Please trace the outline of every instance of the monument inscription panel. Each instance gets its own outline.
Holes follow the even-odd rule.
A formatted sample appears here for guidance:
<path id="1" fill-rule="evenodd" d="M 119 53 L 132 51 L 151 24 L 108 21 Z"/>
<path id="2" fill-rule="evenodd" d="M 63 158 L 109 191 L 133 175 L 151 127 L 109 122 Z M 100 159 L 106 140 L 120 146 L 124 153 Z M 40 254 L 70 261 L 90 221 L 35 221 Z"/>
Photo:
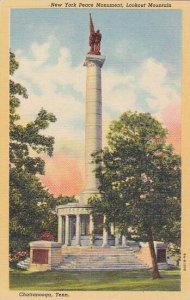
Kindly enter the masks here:
<path id="1" fill-rule="evenodd" d="M 48 250 L 46 249 L 34 249 L 33 252 L 33 256 L 32 263 L 41 264 L 48 264 Z"/>

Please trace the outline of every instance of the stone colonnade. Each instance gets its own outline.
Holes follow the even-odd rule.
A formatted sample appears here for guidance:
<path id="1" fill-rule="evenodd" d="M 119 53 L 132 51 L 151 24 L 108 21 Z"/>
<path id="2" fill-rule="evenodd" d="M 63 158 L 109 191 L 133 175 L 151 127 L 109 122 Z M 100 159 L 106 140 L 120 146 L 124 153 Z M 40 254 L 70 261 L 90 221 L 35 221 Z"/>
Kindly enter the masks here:
<path id="1" fill-rule="evenodd" d="M 58 221 L 58 242 L 66 246 L 71 246 L 69 245 L 77 246 L 81 246 L 82 240 L 85 236 L 87 238 L 84 246 L 95 246 L 94 239 L 94 221 L 92 215 L 90 215 L 90 209 L 89 205 L 85 205 L 81 206 L 80 204 L 73 203 L 57 207 Z M 119 233 L 115 232 L 113 226 L 111 226 L 111 233 L 114 238 L 113 245 L 125 247 L 126 245 L 126 237 L 124 236 L 120 239 Z M 101 246 L 104 247 L 109 246 L 109 234 L 107 229 L 103 226 L 101 239 L 102 241 Z M 84 224 L 85 219 L 88 220 L 87 227 L 85 222 Z M 72 224 L 72 220 L 74 220 L 74 225 Z M 105 216 L 103 222 L 105 224 Z M 83 227 L 83 233 L 81 232 L 82 230 Z M 74 241 L 74 244 L 71 243 Z M 73 230 L 74 227 L 74 232 Z M 120 242 L 121 239 L 121 244 Z"/>

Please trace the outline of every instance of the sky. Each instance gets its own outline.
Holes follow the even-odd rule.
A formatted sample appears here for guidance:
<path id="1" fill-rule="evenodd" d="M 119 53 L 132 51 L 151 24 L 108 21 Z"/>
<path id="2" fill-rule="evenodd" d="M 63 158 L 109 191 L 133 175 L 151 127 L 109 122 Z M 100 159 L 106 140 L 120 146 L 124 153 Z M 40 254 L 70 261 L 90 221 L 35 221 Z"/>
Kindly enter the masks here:
<path id="1" fill-rule="evenodd" d="M 161 121 L 168 130 L 168 143 L 172 143 L 176 152 L 180 154 L 181 124 L 180 114 L 181 92 L 181 63 L 182 57 L 181 40 L 182 18 L 180 10 L 141 10 L 81 9 L 11 9 L 10 40 L 11 48 L 19 62 L 19 68 L 12 78 L 27 88 L 30 98 L 22 100 L 19 110 L 22 124 L 32 121 L 42 107 L 48 111 L 54 113 L 57 118 L 57 122 L 51 125 L 43 134 L 55 136 L 54 156 L 50 158 L 44 155 L 43 158 L 46 163 L 46 174 L 40 177 L 41 182 L 56 196 L 61 195 L 75 195 L 80 194 L 84 187 L 84 138 L 85 116 L 85 81 L 86 71 L 83 65 L 86 55 L 89 50 L 88 42 L 89 34 L 89 13 L 92 13 L 95 29 L 100 29 L 102 34 L 101 53 L 107 57 L 102 71 L 103 125 L 103 145 L 106 145 L 106 136 L 110 122 L 118 117 L 127 110 L 142 112 L 149 112 L 156 118 Z"/>

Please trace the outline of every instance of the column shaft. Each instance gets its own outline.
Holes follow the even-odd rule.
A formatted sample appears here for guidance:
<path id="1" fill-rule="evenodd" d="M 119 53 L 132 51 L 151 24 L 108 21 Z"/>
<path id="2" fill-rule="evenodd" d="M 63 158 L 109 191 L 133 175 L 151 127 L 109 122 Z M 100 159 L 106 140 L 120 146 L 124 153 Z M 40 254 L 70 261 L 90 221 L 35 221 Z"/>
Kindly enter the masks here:
<path id="1" fill-rule="evenodd" d="M 65 217 L 65 245 L 68 246 L 69 244 L 69 217 L 67 214 Z"/>
<path id="2" fill-rule="evenodd" d="M 58 218 L 58 242 L 61 243 L 63 242 L 63 221 L 62 216 L 59 215 Z"/>
<path id="3" fill-rule="evenodd" d="M 80 246 L 80 215 L 76 215 L 76 245 L 79 246 Z"/>
<path id="4" fill-rule="evenodd" d="M 94 228 L 93 217 L 91 214 L 90 217 L 89 229 L 90 235 L 90 245 L 93 245 L 93 234 Z"/>
<path id="5" fill-rule="evenodd" d="M 122 247 L 126 247 L 126 236 L 124 235 L 122 235 Z"/>
<path id="6" fill-rule="evenodd" d="M 115 236 L 115 246 L 119 246 L 119 243 L 120 237 L 119 233 L 116 233 Z"/>
<path id="7" fill-rule="evenodd" d="M 115 230 L 114 225 L 112 222 L 110 226 L 111 235 L 114 235 Z"/>
<path id="8" fill-rule="evenodd" d="M 95 62 L 87 62 L 86 97 L 86 118 L 85 141 L 85 167 L 86 185 L 85 190 L 92 190 L 96 191 L 98 186 L 97 180 L 93 171 L 95 167 L 92 163 L 92 158 L 91 154 L 101 149 L 102 133 L 102 107 L 101 84 L 101 69 L 99 65 Z"/>
<path id="9" fill-rule="evenodd" d="M 103 242 L 102 246 L 104 247 L 108 245 L 108 233 L 106 228 L 104 226 L 103 228 Z M 104 224 L 106 220 L 106 219 L 105 215 L 104 218 Z"/>
<path id="10" fill-rule="evenodd" d="M 86 78 L 86 110 L 85 133 L 85 189 L 81 195 L 80 199 L 80 203 L 88 204 L 88 198 L 93 194 L 99 193 L 98 192 L 99 181 L 96 178 L 94 170 L 97 166 L 92 163 L 92 153 L 99 151 L 102 147 L 102 98 L 101 75 L 101 68 L 103 65 L 106 57 L 99 55 L 95 55 L 87 54 L 84 65 L 86 68 L 87 73 Z"/>

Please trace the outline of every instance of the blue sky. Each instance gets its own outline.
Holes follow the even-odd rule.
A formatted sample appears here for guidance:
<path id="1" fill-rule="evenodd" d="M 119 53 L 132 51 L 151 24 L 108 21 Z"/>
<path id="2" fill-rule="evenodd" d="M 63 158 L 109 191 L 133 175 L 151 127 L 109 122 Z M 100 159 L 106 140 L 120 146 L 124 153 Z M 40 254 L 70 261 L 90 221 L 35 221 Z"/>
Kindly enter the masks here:
<path id="1" fill-rule="evenodd" d="M 110 122 L 126 110 L 149 112 L 167 126 L 169 130 L 179 127 L 175 120 L 179 121 L 181 90 L 182 28 L 182 15 L 180 10 L 150 10 L 70 9 L 11 9 L 11 50 L 15 53 L 20 65 L 13 78 L 27 88 L 29 95 L 29 100 L 23 100 L 19 110 L 23 123 L 33 119 L 42 106 L 57 116 L 58 121 L 47 130 L 47 133 L 56 137 L 55 153 L 63 153 L 77 160 L 82 171 L 84 150 L 85 98 L 85 69 L 83 65 L 86 54 L 89 50 L 88 42 L 89 32 L 89 15 L 91 11 L 95 27 L 102 32 L 102 44 L 101 51 L 106 57 L 106 61 L 102 69 L 103 119 L 103 143 L 107 142 L 105 138 Z M 171 110 L 173 114 L 173 119 L 168 120 Z"/>
<path id="2" fill-rule="evenodd" d="M 111 63 L 121 71 L 126 72 L 132 68 L 134 63 L 138 63 L 149 57 L 153 57 L 159 61 L 173 65 L 172 76 L 179 76 L 181 65 L 181 10 L 175 10 L 171 11 L 163 10 L 108 10 L 58 9 L 11 9 L 11 47 L 13 51 L 19 48 L 24 49 L 26 53 L 30 54 L 29 47 L 32 41 L 36 41 L 40 43 L 45 42 L 50 35 L 55 36 L 55 49 L 51 49 L 53 53 L 52 59 L 56 60 L 58 54 L 55 50 L 63 44 L 70 48 L 72 56 L 72 65 L 78 64 L 82 58 L 83 59 L 88 48 L 88 36 L 89 20 L 88 13 L 92 13 L 96 29 L 100 28 L 103 34 L 102 47 L 102 53 L 107 56 L 107 60 L 105 68 Z M 127 63 L 126 68 L 122 67 L 121 62 Z"/>

